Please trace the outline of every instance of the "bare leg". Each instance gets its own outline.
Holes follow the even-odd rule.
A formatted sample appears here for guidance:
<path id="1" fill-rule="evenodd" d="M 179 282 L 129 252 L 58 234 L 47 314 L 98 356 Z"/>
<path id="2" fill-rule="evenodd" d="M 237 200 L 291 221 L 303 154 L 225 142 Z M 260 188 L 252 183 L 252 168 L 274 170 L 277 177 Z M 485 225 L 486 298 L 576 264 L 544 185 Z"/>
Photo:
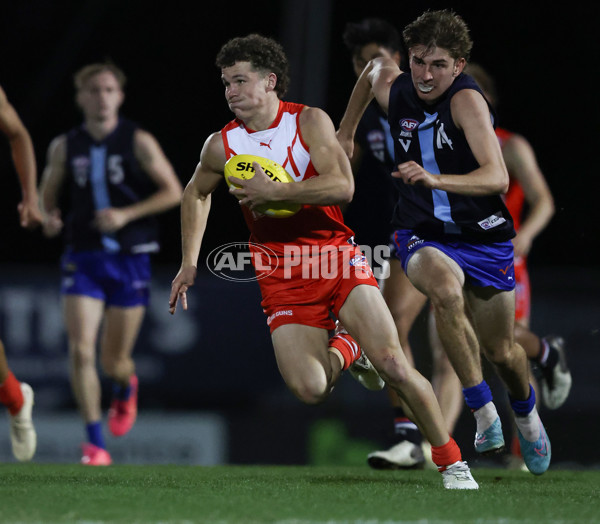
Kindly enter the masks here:
<path id="1" fill-rule="evenodd" d="M 429 341 L 432 349 L 433 369 L 431 382 L 443 415 L 446 422 L 449 433 L 453 434 L 456 424 L 465 405 L 460 381 L 445 353 L 437 331 L 433 314 L 430 314 L 429 321 Z"/>
<path id="2" fill-rule="evenodd" d="M 414 367 L 414 359 L 409 340 L 410 331 L 417 317 L 427 302 L 427 297 L 415 288 L 409 280 L 397 259 L 390 259 L 390 275 L 382 289 L 382 293 L 394 320 L 397 330 L 401 346 L 410 365 Z M 391 404 L 395 408 L 402 408 L 408 416 L 412 418 L 409 408 L 392 388 L 387 388 Z"/>
<path id="3" fill-rule="evenodd" d="M 6 380 L 10 372 L 10 368 L 9 368 L 7 360 L 3 343 L 0 340 L 0 384 L 3 384 Z"/>
<path id="4" fill-rule="evenodd" d="M 339 317 L 348 331 L 359 343 L 381 376 L 390 387 L 394 389 L 409 406 L 418 425 L 433 446 L 441 446 L 448 443 L 450 437 L 446 430 L 441 412 L 430 383 L 408 363 L 400 345 L 396 328 L 391 314 L 378 290 L 374 287 L 365 285 L 355 287 L 349 295 L 339 313 Z"/>
<path id="5" fill-rule="evenodd" d="M 529 330 L 528 326 L 521 323 L 515 322 L 514 336 L 516 341 L 522 346 L 525 351 L 528 358 L 534 360 L 538 357 L 541 343 L 540 339 L 536 334 Z"/>
<path id="6" fill-rule="evenodd" d="M 130 377 L 135 373 L 135 365 L 131 357 L 142 323 L 146 309 L 144 306 L 138 306 L 125 308 L 111 306 L 106 310 L 101 343 L 101 364 L 105 373 L 122 386 L 128 385 Z"/>
<path id="7" fill-rule="evenodd" d="M 514 291 L 499 291 L 493 288 L 478 288 L 473 286 L 468 288 L 468 297 L 484 355 L 495 367 L 513 399 L 522 400 L 528 399 L 530 394 L 529 381 L 529 372 L 527 359 L 524 349 L 514 341 Z"/>
<path id="8" fill-rule="evenodd" d="M 64 299 L 64 315 L 69 344 L 71 368 L 71 384 L 80 412 L 86 423 L 95 422 L 101 420 L 101 389 L 96 364 L 96 347 L 97 337 L 104 310 L 104 304 L 101 300 L 89 297 L 76 295 L 67 295 Z"/>
<path id="9" fill-rule="evenodd" d="M 9 417 L 11 445 L 13 454 L 18 461 L 29 461 L 34 456 L 37 445 L 37 436 L 32 419 L 32 409 L 34 402 L 34 394 L 32 389 L 28 384 L 19 382 L 9 368 L 3 344 L 0 340 L 0 403 L 6 406 Z"/>
<path id="10" fill-rule="evenodd" d="M 472 409 L 476 424 L 475 449 L 479 452 L 492 452 L 503 449 L 504 445 L 500 420 L 488 386 L 484 381 L 481 363 L 481 350 L 476 330 L 477 326 L 472 317 L 472 304 L 467 301 L 465 293 L 465 275 L 457 263 L 441 251 L 433 247 L 426 246 L 414 253 L 408 263 L 408 275 L 414 285 L 430 298 L 438 333 L 446 354 L 461 383 L 466 403 Z"/>
<path id="11" fill-rule="evenodd" d="M 298 399 L 307 404 L 318 404 L 324 401 L 329 395 L 341 373 L 342 365 L 337 356 L 328 350 L 328 330 L 297 324 L 287 324 L 279 327 L 272 332 L 272 340 L 276 359 L 281 375 L 289 389 Z"/>
<path id="12" fill-rule="evenodd" d="M 382 293 L 391 313 L 396 326 L 400 342 L 406 357 L 410 364 L 414 366 L 414 359 L 410 348 L 409 337 L 410 331 L 417 317 L 427 302 L 427 297 L 413 286 L 404 272 L 399 261 L 393 258 L 390 262 L 390 275 L 383 288 Z"/>
<path id="13" fill-rule="evenodd" d="M 483 381 L 480 358 L 480 348 L 463 295 L 464 275 L 461 269 L 454 261 L 437 249 L 430 247 L 421 248 L 411 257 L 408 267 L 408 275 L 412 283 L 431 300 L 437 328 L 446 353 L 464 388 L 476 386 Z"/>

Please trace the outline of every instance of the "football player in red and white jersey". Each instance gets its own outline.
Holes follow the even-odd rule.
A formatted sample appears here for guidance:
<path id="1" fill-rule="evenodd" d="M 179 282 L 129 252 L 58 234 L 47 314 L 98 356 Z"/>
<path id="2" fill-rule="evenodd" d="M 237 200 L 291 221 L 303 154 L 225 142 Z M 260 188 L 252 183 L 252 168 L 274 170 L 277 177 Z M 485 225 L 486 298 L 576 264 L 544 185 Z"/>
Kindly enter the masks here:
<path id="1" fill-rule="evenodd" d="M 169 303 L 171 313 L 175 312 L 178 301 L 187 310 L 187 291 L 194 283 L 198 258 L 210 208 L 211 194 L 223 178 L 224 165 L 234 154 L 252 154 L 270 158 L 283 165 L 295 179 L 294 183 L 273 183 L 256 162 L 252 179 L 236 182 L 240 188 L 229 190 L 239 198 L 251 234 L 250 242 L 263 245 L 282 256 L 282 266 L 272 274 L 259 279 L 263 308 L 268 318 L 276 360 L 284 381 L 297 398 L 307 404 L 319 404 L 329 395 L 342 371 L 349 368 L 355 377 L 370 389 L 380 389 L 385 385 L 379 376 L 405 399 L 432 446 L 433 459 L 442 473 L 444 486 L 449 489 L 478 489 L 455 441 L 448 434 L 430 383 L 408 363 L 402 351 L 395 326 L 368 265 L 352 240 L 353 232 L 344 224 L 338 205 L 350 201 L 354 190 L 353 178 L 349 161 L 338 142 L 333 124 L 325 112 L 317 108 L 283 102 L 288 82 L 287 59 L 281 46 L 273 40 L 259 35 L 230 39 L 216 55 L 228 104 L 236 119 L 208 138 L 201 153 L 200 162 L 185 190 L 182 202 L 182 264 L 173 282 Z M 304 249 L 323 260 L 326 252 L 349 252 L 349 256 L 337 257 L 337 273 L 334 278 L 303 274 L 303 267 L 291 266 L 289 254 Z M 282 201 L 302 205 L 302 209 L 290 218 L 282 219 L 268 217 L 255 212 L 260 204 Z M 334 326 L 330 312 L 346 327 L 330 337 L 329 332 Z"/>
<path id="2" fill-rule="evenodd" d="M 32 141 L 29 133 L 1 87 L 0 89 L 0 131 L 5 135 L 9 142 L 14 164 L 19 180 L 22 192 L 22 200 L 18 207 L 21 226 L 28 229 L 33 229 L 41 224 L 42 218 L 38 203 L 37 178 L 37 169 Z M 10 423 L 10 432 L 13 454 L 20 461 L 29 461 L 35 453 L 37 444 L 37 436 L 31 417 L 34 400 L 34 394 L 30 385 L 18 381 L 9 367 L 3 344 L 0 340 L 0 403 L 6 406 L 9 413 Z"/>

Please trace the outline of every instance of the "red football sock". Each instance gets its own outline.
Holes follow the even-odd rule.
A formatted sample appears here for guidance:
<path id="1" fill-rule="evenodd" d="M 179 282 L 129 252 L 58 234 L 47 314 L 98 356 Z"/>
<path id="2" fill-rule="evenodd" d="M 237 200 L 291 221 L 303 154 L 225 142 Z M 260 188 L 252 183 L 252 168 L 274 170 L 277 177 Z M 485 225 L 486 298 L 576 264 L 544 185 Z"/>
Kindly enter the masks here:
<path id="1" fill-rule="evenodd" d="M 431 450 L 432 452 L 432 460 L 437 466 L 440 472 L 445 470 L 447 466 L 448 466 L 462 460 L 460 449 L 454 439 L 450 436 L 450 440 L 445 444 L 441 446 L 432 446 Z"/>
<path id="2" fill-rule="evenodd" d="M 520 444 L 518 437 L 516 435 L 512 437 L 511 444 L 511 454 L 516 457 L 522 457 L 521 453 Z"/>
<path id="3" fill-rule="evenodd" d="M 4 383 L 0 387 L 0 403 L 4 404 L 8 409 L 11 415 L 16 415 L 21 410 L 23 403 L 23 395 L 20 387 L 20 383 L 11 371 L 10 371 Z"/>
<path id="4" fill-rule="evenodd" d="M 360 356 L 361 352 L 359 345 L 350 335 L 341 333 L 336 335 L 329 340 L 329 346 L 337 349 L 344 359 L 344 363 L 343 370 L 345 370 Z"/>

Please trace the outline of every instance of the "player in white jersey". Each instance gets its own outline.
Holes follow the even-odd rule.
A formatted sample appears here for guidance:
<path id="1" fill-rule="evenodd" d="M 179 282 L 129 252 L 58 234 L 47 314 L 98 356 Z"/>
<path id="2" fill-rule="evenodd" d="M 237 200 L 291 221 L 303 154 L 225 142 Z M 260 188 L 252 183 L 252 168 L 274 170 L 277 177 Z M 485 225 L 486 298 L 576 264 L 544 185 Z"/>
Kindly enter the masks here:
<path id="1" fill-rule="evenodd" d="M 9 142 L 13 160 L 21 187 L 23 198 L 18 207 L 21 226 L 30 229 L 41 225 L 42 218 L 38 203 L 38 194 L 36 186 L 37 170 L 33 146 L 29 133 L 12 105 L 7 98 L 5 93 L 0 87 L 0 130 L 5 135 Z M 29 461 L 35 453 L 37 442 L 37 435 L 33 425 L 31 416 L 34 399 L 34 394 L 32 389 L 27 383 L 19 382 L 9 367 L 6 357 L 4 346 L 0 340 L 0 403 L 6 406 L 9 413 L 10 423 L 10 432 L 13 454 L 20 461 Z"/>
<path id="2" fill-rule="evenodd" d="M 351 200 L 354 187 L 350 164 L 339 144 L 330 118 L 321 109 L 282 102 L 287 86 L 287 58 L 277 42 L 257 34 L 226 42 L 217 56 L 228 104 L 236 119 L 220 132 L 214 133 L 205 142 L 198 165 L 182 199 L 182 264 L 173 282 L 169 305 L 173 314 L 179 300 L 187 310 L 187 289 L 194 284 L 198 257 L 210 207 L 211 194 L 222 179 L 226 161 L 235 154 L 259 154 L 280 161 L 298 182 L 284 184 L 271 182 L 258 163 L 254 163 L 255 175 L 249 180 L 239 181 L 239 188 L 230 190 L 239 198 L 251 235 L 251 243 L 259 243 L 284 254 L 298 248 L 310 248 L 320 262 L 324 257 L 320 248 L 355 250 L 351 242 L 352 231 L 344 225 L 338 204 Z M 430 383 L 408 364 L 401 348 L 393 321 L 370 270 L 358 251 L 353 251 L 352 270 L 345 266 L 345 257 L 338 257 L 336 274 L 330 278 L 312 275 L 307 277 L 294 266 L 286 274 L 285 267 L 259 280 L 263 297 L 262 306 L 269 319 L 275 355 L 280 372 L 290 390 L 304 403 L 317 404 L 326 399 L 344 369 L 364 365 L 364 370 L 354 369 L 368 388 L 384 387 L 366 357 L 366 353 L 381 377 L 406 400 L 432 445 L 433 458 L 443 475 L 444 486 L 449 489 L 478 489 L 468 467 L 462 460 L 458 445 L 448 434 Z M 292 217 L 284 219 L 271 218 L 258 213 L 255 209 L 263 203 L 282 202 L 302 205 L 302 209 Z M 342 322 L 350 334 L 340 331 L 330 338 L 330 312 Z M 366 346 L 363 352 L 356 342 Z"/>

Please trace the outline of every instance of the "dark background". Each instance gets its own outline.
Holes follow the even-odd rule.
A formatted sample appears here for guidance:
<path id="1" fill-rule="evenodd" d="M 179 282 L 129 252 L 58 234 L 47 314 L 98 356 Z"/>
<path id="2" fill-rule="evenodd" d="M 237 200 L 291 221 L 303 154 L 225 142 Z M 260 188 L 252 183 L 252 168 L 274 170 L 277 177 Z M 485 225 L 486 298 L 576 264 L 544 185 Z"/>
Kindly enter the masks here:
<path id="1" fill-rule="evenodd" d="M 85 64 L 110 57 L 128 74 L 127 97 L 122 112 L 156 135 L 184 185 L 196 166 L 204 139 L 230 120 L 214 58 L 221 45 L 231 37 L 257 32 L 280 39 L 290 56 L 293 86 L 287 99 L 323 107 L 338 124 L 355 80 L 341 36 L 346 23 L 368 16 L 381 16 L 401 28 L 428 8 L 452 7 L 464 17 L 471 29 L 474 45 L 472 60 L 481 63 L 496 79 L 500 94 L 499 124 L 526 136 L 532 144 L 555 197 L 557 212 L 551 224 L 536 242 L 530 261 L 533 266 L 596 266 L 599 226 L 593 211 L 599 185 L 595 157 L 598 139 L 599 105 L 597 99 L 597 30 L 600 8 L 593 4 L 551 7 L 543 2 L 504 2 L 498 5 L 479 2 L 362 2 L 300 0 L 240 2 L 155 2 L 132 0 L 91 0 L 59 1 L 28 0 L 4 4 L 0 24 L 0 82 L 32 134 L 41 176 L 49 141 L 81 121 L 73 102 L 72 73 Z M 0 261 L 21 263 L 40 262 L 56 263 L 61 250 L 60 240 L 46 241 L 40 233 L 20 234 L 15 206 L 20 196 L 6 141 L 0 141 L 1 207 L 4 240 L 0 248 Z M 237 204 L 221 187 L 216 193 L 203 253 L 227 240 L 245 240 L 247 234 Z M 169 265 L 179 263 L 179 211 L 170 211 L 163 219 L 163 249 L 156 262 Z"/>
<path id="2" fill-rule="evenodd" d="M 539 333 L 558 332 L 568 340 L 574 388 L 564 409 L 543 413 L 558 462 L 573 461 L 588 465 L 600 461 L 593 439 L 580 439 L 574 447 L 571 429 L 597 422 L 600 291 L 597 248 L 600 228 L 594 211 L 599 188 L 597 162 L 599 110 L 597 76 L 599 6 L 573 3 L 551 7 L 543 2 L 362 2 L 316 0 L 201 2 L 119 0 L 25 1 L 3 2 L 0 17 L 0 82 L 31 133 L 41 176 L 50 140 L 81 122 L 74 104 L 73 73 L 85 64 L 110 58 L 129 76 L 123 113 L 156 135 L 184 185 L 190 179 L 206 137 L 231 120 L 214 58 L 221 45 L 230 38 L 257 32 L 280 39 L 290 58 L 292 85 L 288 99 L 322 107 L 338 124 L 355 81 L 349 54 L 341 41 L 345 25 L 368 16 L 381 16 L 401 28 L 428 8 L 452 7 L 468 21 L 474 42 L 472 60 L 480 63 L 496 78 L 500 99 L 498 123 L 529 138 L 555 197 L 557 213 L 549 226 L 536 241 L 530 259 L 533 287 L 532 327 Z M 142 388 L 140 398 L 141 413 L 150 410 L 221 410 L 228 423 L 230 462 L 307 462 L 311 425 L 317 418 L 342 418 L 351 437 L 386 445 L 392 413 L 385 393 L 369 394 L 348 377 L 342 377 L 329 401 L 316 409 L 303 406 L 287 391 L 277 371 L 256 284 L 229 284 L 205 272 L 191 291 L 189 312 L 172 317 L 165 313 L 169 288 L 180 259 L 179 211 L 173 209 L 161 220 L 163 250 L 156 258 L 153 298 L 135 353 Z M 67 351 L 60 312 L 58 262 L 62 248 L 60 239 L 45 240 L 40 232 L 26 233 L 19 228 L 16 209 L 20 194 L 6 139 L 0 141 L 0 219 L 4 229 L 0 249 L 0 332 L 16 375 L 36 389 L 36 416 L 40 424 L 39 460 L 57 460 L 42 421 L 44 415 L 54 420 L 58 411 L 76 413 L 68 382 Z M 202 253 L 224 243 L 246 241 L 248 234 L 237 203 L 222 186 L 215 193 Z M 465 413 L 456 433 L 465 455 L 471 454 L 472 420 Z M 425 347 L 423 318 L 414 328 L 413 348 Z M 69 461 L 77 461 L 77 448 L 68 444 Z M 360 464 L 372 445 L 359 452 Z M 342 462 L 334 452 L 329 460 Z"/>

